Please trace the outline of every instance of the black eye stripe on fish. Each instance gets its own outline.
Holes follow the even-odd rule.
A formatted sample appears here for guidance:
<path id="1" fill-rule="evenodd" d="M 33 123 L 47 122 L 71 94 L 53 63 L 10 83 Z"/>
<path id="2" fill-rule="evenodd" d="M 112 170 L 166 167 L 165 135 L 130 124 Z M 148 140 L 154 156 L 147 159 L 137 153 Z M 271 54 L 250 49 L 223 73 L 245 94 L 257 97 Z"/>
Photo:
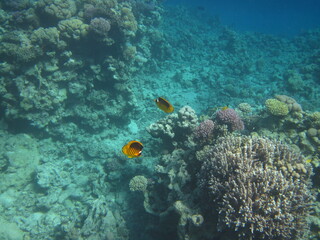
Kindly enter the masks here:
<path id="1" fill-rule="evenodd" d="M 139 150 L 139 151 L 143 149 L 143 146 L 140 144 L 136 142 L 135 142 L 131 144 L 130 147 L 132 149 Z"/>
<path id="2" fill-rule="evenodd" d="M 122 152 L 129 158 L 131 158 L 140 157 L 142 153 L 143 146 L 141 142 L 137 141 L 130 141 L 130 142 L 123 146 L 122 148 Z"/>
<path id="3" fill-rule="evenodd" d="M 170 102 L 165 99 L 161 97 L 159 97 L 153 101 L 157 102 L 156 103 L 158 107 L 158 108 L 167 113 L 172 113 L 174 111 L 174 107 L 170 104 Z"/>
<path id="4" fill-rule="evenodd" d="M 160 102 L 165 105 L 165 106 L 169 108 L 170 106 L 170 105 L 167 101 L 162 98 L 158 98 L 158 100 L 157 98 L 158 102 Z"/>

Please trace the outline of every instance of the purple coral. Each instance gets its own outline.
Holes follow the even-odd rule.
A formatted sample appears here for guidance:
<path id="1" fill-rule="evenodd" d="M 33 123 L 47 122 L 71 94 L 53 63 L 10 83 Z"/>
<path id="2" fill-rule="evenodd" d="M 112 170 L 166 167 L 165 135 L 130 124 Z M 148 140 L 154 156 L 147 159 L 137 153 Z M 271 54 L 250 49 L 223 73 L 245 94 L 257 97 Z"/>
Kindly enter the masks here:
<path id="1" fill-rule="evenodd" d="M 216 114 L 216 119 L 219 123 L 224 124 L 226 124 L 231 131 L 242 130 L 244 129 L 244 124 L 237 113 L 234 109 L 229 108 L 224 110 L 219 110 Z"/>
<path id="2" fill-rule="evenodd" d="M 107 36 L 107 35 L 111 28 L 111 25 L 109 21 L 103 18 L 99 17 L 100 18 L 95 18 L 90 21 L 90 29 L 95 33 L 98 35 L 103 36 Z"/>
<path id="3" fill-rule="evenodd" d="M 201 140 L 205 140 L 211 137 L 212 137 L 214 129 L 215 129 L 215 125 L 213 121 L 211 120 L 206 120 L 202 122 L 194 129 L 194 135 L 196 139 Z"/>

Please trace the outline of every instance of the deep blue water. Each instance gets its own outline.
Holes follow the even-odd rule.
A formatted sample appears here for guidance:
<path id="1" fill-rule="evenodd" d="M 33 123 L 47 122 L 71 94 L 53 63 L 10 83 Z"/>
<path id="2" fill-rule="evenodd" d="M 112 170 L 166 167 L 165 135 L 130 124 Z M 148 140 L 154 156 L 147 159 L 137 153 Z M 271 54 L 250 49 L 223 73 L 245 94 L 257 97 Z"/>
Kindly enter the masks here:
<path id="1" fill-rule="evenodd" d="M 285 36 L 293 36 L 310 29 L 319 28 L 320 24 L 320 0 L 236 0 L 167 0 L 167 4 L 180 4 L 194 7 L 220 17 L 221 23 L 229 25 L 238 30 L 247 31 L 252 31 Z"/>

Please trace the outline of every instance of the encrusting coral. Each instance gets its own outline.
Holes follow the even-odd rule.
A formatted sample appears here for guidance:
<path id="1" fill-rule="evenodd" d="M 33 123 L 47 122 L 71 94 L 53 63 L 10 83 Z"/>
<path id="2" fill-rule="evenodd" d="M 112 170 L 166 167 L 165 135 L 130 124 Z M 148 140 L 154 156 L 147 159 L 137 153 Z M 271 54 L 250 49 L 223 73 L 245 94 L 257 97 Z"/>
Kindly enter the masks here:
<path id="1" fill-rule="evenodd" d="M 305 162 L 302 156 L 281 143 L 262 138 L 247 137 L 243 136 L 239 137 L 230 136 L 230 137 L 221 138 L 218 145 L 204 149 L 202 154 L 197 154 L 203 163 L 199 178 L 205 194 L 209 192 L 211 200 L 205 200 L 208 205 L 212 205 L 213 211 L 219 212 L 218 223 L 218 228 L 220 231 L 230 228 L 240 239 L 298 239 L 308 232 L 308 225 L 306 218 L 310 213 L 312 203 L 314 199 L 310 189 L 310 177 L 312 173 L 311 166 Z"/>

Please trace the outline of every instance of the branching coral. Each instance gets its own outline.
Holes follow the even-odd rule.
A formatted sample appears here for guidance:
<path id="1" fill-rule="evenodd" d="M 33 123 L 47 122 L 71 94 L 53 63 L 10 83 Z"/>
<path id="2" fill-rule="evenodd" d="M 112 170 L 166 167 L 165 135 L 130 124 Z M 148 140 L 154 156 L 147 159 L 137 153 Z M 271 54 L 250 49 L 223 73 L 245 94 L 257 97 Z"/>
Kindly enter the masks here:
<path id="1" fill-rule="evenodd" d="M 313 196 L 310 190 L 310 177 L 312 173 L 311 167 L 305 163 L 302 156 L 285 145 L 262 138 L 232 137 L 221 138 L 220 144 L 213 147 L 204 149 L 205 153 L 197 154 L 203 164 L 200 176 L 200 180 L 203 184 L 205 192 L 209 191 L 216 208 L 219 213 L 218 226 L 220 230 L 229 228 L 235 231 L 241 239 L 297 239 L 303 236 L 309 228 L 305 218 L 310 214 Z"/>

